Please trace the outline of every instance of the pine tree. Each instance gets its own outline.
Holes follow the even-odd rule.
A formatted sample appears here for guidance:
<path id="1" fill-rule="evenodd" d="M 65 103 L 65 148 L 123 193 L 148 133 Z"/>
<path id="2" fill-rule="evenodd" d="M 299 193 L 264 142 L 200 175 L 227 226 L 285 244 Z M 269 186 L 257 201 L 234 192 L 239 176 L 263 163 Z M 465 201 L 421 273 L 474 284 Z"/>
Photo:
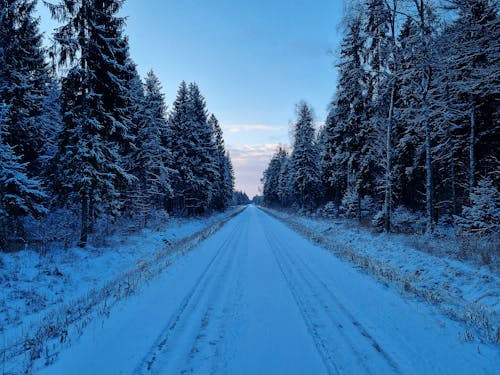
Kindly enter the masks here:
<path id="1" fill-rule="evenodd" d="M 286 156 L 285 150 L 280 146 L 271 159 L 266 169 L 263 174 L 261 181 L 263 185 L 263 196 L 264 204 L 271 206 L 280 205 L 279 184 L 279 180 L 281 168 L 281 164 Z"/>
<path id="2" fill-rule="evenodd" d="M 471 194 L 471 205 L 464 207 L 461 217 L 456 217 L 457 223 L 465 233 L 481 236 L 497 235 L 500 231 L 500 195 L 498 190 L 489 178 L 483 178 L 473 190 Z"/>
<path id="3" fill-rule="evenodd" d="M 50 80 L 47 63 L 45 61 L 45 51 L 42 45 L 42 35 L 39 31 L 39 20 L 34 17 L 36 1 L 26 0 L 0 0 L 0 101 L 8 105 L 7 126 L 4 130 L 4 141 L 14 148 L 14 152 L 20 159 L 22 163 L 29 163 L 29 174 L 32 176 L 41 174 L 41 159 L 46 138 L 44 131 L 45 120 L 43 111 L 50 84 Z"/>
<path id="4" fill-rule="evenodd" d="M 315 142 L 315 134 L 313 114 L 311 108 L 303 102 L 298 105 L 297 112 L 298 117 L 294 127 L 294 139 L 293 150 L 290 158 L 291 168 L 291 184 L 293 192 L 294 200 L 300 208 L 314 208 L 319 200 L 321 195 L 321 180 L 318 162 L 319 155 L 319 151 Z"/>
<path id="5" fill-rule="evenodd" d="M 222 178 L 224 183 L 223 187 L 224 187 L 225 208 L 231 207 L 232 203 L 232 196 L 233 198 L 235 180 L 234 171 L 231 159 L 229 152 L 226 153 L 224 160 L 224 166 Z"/>
<path id="6" fill-rule="evenodd" d="M 325 127 L 326 135 L 325 146 L 329 155 L 327 160 L 331 165 L 326 164 L 323 168 L 330 168 L 331 172 L 335 171 L 335 175 L 329 178 L 334 180 L 335 188 L 338 193 L 337 204 L 347 188 L 356 192 L 359 202 L 365 185 L 369 164 L 368 156 L 369 127 L 367 127 L 367 117 L 365 89 L 366 74 L 364 68 L 365 63 L 363 55 L 365 40 L 362 31 L 362 18 L 360 13 L 353 13 L 347 21 L 347 30 L 341 45 L 340 61 L 338 65 L 339 71 L 339 78 L 336 96 L 330 110 Z M 362 212 L 358 210 L 358 218 Z"/>
<path id="7" fill-rule="evenodd" d="M 168 165 L 170 162 L 170 151 L 163 144 L 163 138 L 168 129 L 166 114 L 166 108 L 164 96 L 161 91 L 161 85 L 158 79 L 151 70 L 147 75 L 144 86 L 144 93 L 143 111 L 139 124 L 138 132 L 135 144 L 137 150 L 134 158 L 135 170 L 135 174 L 139 188 L 138 194 L 142 204 L 142 209 L 145 210 L 144 217 L 154 209 L 158 209 L 163 207 L 167 198 L 171 198 L 172 194 L 170 171 Z"/>
<path id="8" fill-rule="evenodd" d="M 21 159 L 15 152 L 15 148 L 8 144 L 5 140 L 4 136 L 9 123 L 8 117 L 9 109 L 7 105 L 2 103 L 0 106 L 0 248 L 3 248 L 9 236 L 15 239 L 18 235 L 22 235 L 23 229 L 21 218 L 28 216 L 37 218 L 46 213 L 47 211 L 43 204 L 47 197 L 43 190 L 39 181 L 27 176 L 27 163 L 23 163 Z"/>
<path id="9" fill-rule="evenodd" d="M 124 169 L 122 153 L 128 143 L 127 126 L 119 112 L 125 107 L 121 103 L 126 95 L 127 77 L 123 73 L 128 70 L 124 66 L 127 62 L 126 39 L 122 36 L 124 19 L 117 16 L 122 2 L 117 0 L 82 0 L 76 1 L 62 0 L 57 4 L 49 4 L 49 8 L 54 18 L 63 24 L 54 35 L 61 65 L 69 63 L 73 65 L 67 77 L 63 80 L 62 107 L 64 126 L 60 136 L 59 150 L 54 160 L 60 172 L 59 189 L 65 197 L 75 198 L 81 205 L 81 228 L 80 245 L 84 246 L 98 212 L 104 211 L 113 216 L 118 215 L 121 207 L 120 195 L 131 179 Z"/>
<path id="10" fill-rule="evenodd" d="M 500 7 L 499 1 L 489 0 L 448 0 L 448 9 L 453 10 L 458 16 L 446 30 L 443 36 L 444 46 L 444 62 L 447 74 L 444 78 L 449 84 L 450 89 L 448 93 L 458 102 L 462 104 L 461 110 L 468 121 L 461 122 L 462 127 L 467 128 L 468 148 L 468 190 L 470 195 L 474 188 L 478 172 L 485 164 L 498 157 L 498 147 L 487 147 L 494 139 L 495 129 L 499 120 L 498 108 L 500 103 L 500 21 L 499 15 Z"/>
<path id="11" fill-rule="evenodd" d="M 216 169 L 216 173 L 219 177 L 214 182 L 214 192 L 212 200 L 212 207 L 218 210 L 224 210 L 229 206 L 230 202 L 228 199 L 228 194 L 232 189 L 232 182 L 228 179 L 226 175 L 228 172 L 229 167 L 224 144 L 222 130 L 215 115 L 211 114 L 208 121 L 212 129 L 213 137 L 213 141 L 215 145 L 215 156 L 214 154 Z"/>

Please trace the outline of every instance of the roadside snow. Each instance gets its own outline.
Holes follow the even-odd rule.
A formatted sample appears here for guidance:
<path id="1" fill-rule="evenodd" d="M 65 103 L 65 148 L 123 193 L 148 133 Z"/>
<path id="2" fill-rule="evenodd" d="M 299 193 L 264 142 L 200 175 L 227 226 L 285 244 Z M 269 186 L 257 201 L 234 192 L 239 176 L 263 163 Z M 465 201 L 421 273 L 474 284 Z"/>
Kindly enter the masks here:
<path id="1" fill-rule="evenodd" d="M 500 344 L 500 278 L 486 267 L 479 267 L 444 257 L 439 257 L 417 250 L 408 244 L 408 236 L 384 234 L 374 234 L 363 228 L 354 228 L 339 220 L 324 220 L 290 214 L 266 208 L 266 212 L 283 221 L 295 230 L 379 278 L 383 282 L 396 285 L 404 292 L 409 292 L 439 306 L 445 314 L 466 324 L 462 337 L 463 340 L 469 341 L 478 340 Z"/>
<path id="2" fill-rule="evenodd" d="M 58 356 L 50 367 L 36 369 L 40 375 L 135 374 L 237 374 L 241 375 L 368 374 L 442 375 L 497 374 L 500 362 L 500 353 L 496 345 L 465 342 L 456 336 L 463 326 L 441 314 L 432 306 L 420 300 L 402 298 L 397 290 L 389 288 L 288 228 L 282 223 L 250 205 L 244 212 L 232 219 L 219 231 L 202 242 L 146 286 L 142 292 L 121 301 L 112 307 L 109 318 L 93 320 L 77 342 Z"/>
<path id="3" fill-rule="evenodd" d="M 43 328 L 49 337 L 52 333 L 47 330 L 58 330 L 59 327 L 42 327 L 46 322 L 59 319 L 60 311 L 84 303 L 86 310 L 92 307 L 91 299 L 98 303 L 98 299 L 109 293 L 117 293 L 112 284 L 124 274 L 127 278 L 125 282 L 135 283 L 127 291 L 119 290 L 121 294 L 132 293 L 132 288 L 140 288 L 139 279 L 145 275 L 133 275 L 142 272 L 152 272 L 145 265 L 148 261 L 154 263 L 159 253 L 165 259 L 165 254 L 172 246 L 175 251 L 175 245 L 183 242 L 237 213 L 242 208 L 235 208 L 227 212 L 208 217 L 185 219 L 174 218 L 163 224 L 160 230 L 143 229 L 138 233 L 130 235 L 117 234 L 106 239 L 106 247 L 96 247 L 61 249 L 53 249 L 45 255 L 29 250 L 12 253 L 0 253 L 0 353 L 11 345 L 16 345 L 26 339 L 32 340 L 33 330 Z M 167 265 L 184 252 L 172 252 L 163 262 Z M 17 349 L 10 355 L 23 355 L 24 348 Z M 82 318 L 87 311 L 79 311 L 74 320 Z M 101 307 L 100 312 L 106 314 L 108 306 Z M 41 356 L 42 352 L 29 355 Z M 85 325 L 85 319 L 79 324 Z"/>

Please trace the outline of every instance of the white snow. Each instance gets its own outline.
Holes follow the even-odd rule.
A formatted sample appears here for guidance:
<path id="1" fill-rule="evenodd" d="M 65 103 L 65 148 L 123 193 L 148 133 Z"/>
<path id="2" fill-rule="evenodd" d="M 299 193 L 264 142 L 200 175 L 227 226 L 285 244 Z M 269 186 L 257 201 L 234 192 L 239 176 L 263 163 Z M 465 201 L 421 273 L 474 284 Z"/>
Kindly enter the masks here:
<path id="1" fill-rule="evenodd" d="M 120 302 L 111 308 L 109 318 L 93 320 L 77 343 L 62 353 L 52 366 L 38 369 L 40 374 L 179 374 L 184 373 L 207 374 L 387 374 L 495 374 L 500 366 L 500 354 L 497 346 L 467 342 L 461 339 L 462 325 L 442 314 L 433 306 L 418 300 L 401 297 L 399 292 L 382 284 L 338 258 L 331 252 L 317 246 L 252 205 L 227 223 L 221 230 L 174 263 L 142 292 Z"/>
<path id="2" fill-rule="evenodd" d="M 72 248 L 68 249 L 54 248 L 44 255 L 28 250 L 12 253 L 0 253 L 0 350 L 31 335 L 35 327 L 39 327 L 66 308 L 70 308 L 88 298 L 90 293 L 106 287 L 118 277 L 135 269 L 142 263 L 168 247 L 170 243 L 187 238 L 195 233 L 211 226 L 232 214 L 240 208 L 236 208 L 225 213 L 203 218 L 180 219 L 173 218 L 162 224 L 160 230 L 146 229 L 132 235 L 117 234 L 106 239 L 106 246 L 100 247 Z M 183 254 L 174 253 L 169 255 L 171 261 Z M 16 362 L 14 368 L 22 366 Z"/>

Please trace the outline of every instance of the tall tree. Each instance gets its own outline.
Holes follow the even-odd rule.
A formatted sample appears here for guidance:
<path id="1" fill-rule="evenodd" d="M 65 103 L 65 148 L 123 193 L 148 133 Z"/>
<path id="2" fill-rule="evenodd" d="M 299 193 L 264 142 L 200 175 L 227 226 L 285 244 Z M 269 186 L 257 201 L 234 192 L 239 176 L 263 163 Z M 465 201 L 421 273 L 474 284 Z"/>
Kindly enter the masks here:
<path id="1" fill-rule="evenodd" d="M 29 163 L 30 175 L 38 175 L 41 171 L 40 159 L 42 155 L 46 139 L 44 132 L 45 119 L 43 111 L 48 93 L 50 81 L 48 66 L 45 60 L 45 51 L 42 45 L 42 35 L 39 31 L 39 19 L 34 17 L 36 1 L 26 0 L 0 0 L 0 101 L 8 105 L 7 126 L 4 130 L 4 141 L 13 147 L 15 153 L 20 159 L 22 163 Z"/>
<path id="2" fill-rule="evenodd" d="M 142 208 L 149 212 L 155 209 L 162 208 L 167 198 L 171 198 L 172 194 L 170 170 L 168 166 L 171 162 L 171 158 L 170 151 L 163 144 L 163 136 L 168 132 L 168 128 L 166 116 L 166 105 L 160 82 L 154 73 L 151 70 L 147 75 L 144 85 L 144 93 L 143 112 L 139 124 L 137 137 L 135 144 L 137 150 L 134 158 L 135 170 L 135 174 L 139 188 L 139 198 L 142 202 Z"/>
<path id="3" fill-rule="evenodd" d="M 497 132 L 496 128 L 499 120 L 498 108 L 500 104 L 500 21 L 499 15 L 500 3 L 496 0 L 447 0 L 448 9 L 454 11 L 458 16 L 446 30 L 443 37 L 445 54 L 446 74 L 446 79 L 449 83 L 449 93 L 457 102 L 462 104 L 462 110 L 468 119 L 468 124 L 462 121 L 462 125 L 468 127 L 468 151 L 469 161 L 468 186 L 469 196 L 473 192 L 479 170 L 484 167 L 484 163 L 491 163 L 499 157 Z M 486 147 L 492 142 L 496 142 L 497 147 Z"/>
<path id="4" fill-rule="evenodd" d="M 23 163 L 20 157 L 15 152 L 15 148 L 6 142 L 4 136 L 9 123 L 8 116 L 9 110 L 6 104 L 1 103 L 0 106 L 0 248 L 3 248 L 9 236 L 14 238 L 18 236 L 22 235 L 23 227 L 21 219 L 27 216 L 38 217 L 46 213 L 46 209 L 43 204 L 47 197 L 43 191 L 40 182 L 27 176 L 27 163 Z"/>
<path id="5" fill-rule="evenodd" d="M 117 15 L 122 3 L 118 0 L 62 0 L 56 4 L 48 4 L 53 17 L 63 24 L 54 33 L 55 48 L 59 54 L 59 62 L 62 66 L 69 63 L 72 67 L 67 77 L 63 80 L 62 107 L 64 126 L 60 136 L 59 149 L 55 159 L 60 171 L 66 171 L 61 175 L 60 188 L 66 197 L 75 197 L 81 203 L 81 227 L 80 246 L 85 245 L 94 220 L 98 212 L 104 211 L 113 216 L 117 215 L 120 208 L 120 193 L 131 179 L 124 169 L 121 154 L 128 141 L 127 126 L 120 112 L 123 108 L 121 101 L 124 97 L 127 85 L 126 66 L 125 39 L 122 34 L 125 20 Z"/>
<path id="6" fill-rule="evenodd" d="M 291 183 L 293 190 L 295 202 L 302 208 L 314 208 L 317 204 L 321 195 L 321 180 L 318 161 L 319 153 L 315 140 L 315 132 L 313 114 L 311 108 L 303 102 L 298 105 L 297 112 L 297 120 L 294 126 L 294 137 L 293 150 L 290 157 L 291 167 Z"/>

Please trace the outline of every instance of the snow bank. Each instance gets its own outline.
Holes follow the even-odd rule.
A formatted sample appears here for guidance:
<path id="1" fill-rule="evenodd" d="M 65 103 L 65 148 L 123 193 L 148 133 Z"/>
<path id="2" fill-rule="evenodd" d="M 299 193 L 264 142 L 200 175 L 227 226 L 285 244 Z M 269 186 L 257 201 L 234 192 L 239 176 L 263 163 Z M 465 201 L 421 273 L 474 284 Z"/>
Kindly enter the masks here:
<path id="1" fill-rule="evenodd" d="M 444 313 L 457 320 L 465 323 L 466 327 L 462 340 L 478 340 L 500 344 L 500 277 L 485 267 L 477 267 L 456 260 L 438 257 L 418 250 L 410 246 L 404 236 L 399 235 L 381 234 L 377 235 L 361 228 L 353 228 L 338 220 L 323 220 L 288 214 L 275 210 L 264 208 L 266 212 L 286 223 L 290 227 L 346 260 L 376 276 L 380 281 L 394 285 L 427 301 L 437 305 Z"/>
<path id="2" fill-rule="evenodd" d="M 78 336 L 89 321 L 97 315 L 107 315 L 111 306 L 118 301 L 138 291 L 143 285 L 161 272 L 179 257 L 219 229 L 231 218 L 240 213 L 244 209 L 240 207 L 208 218 L 182 219 L 170 220 L 161 231 L 145 230 L 125 238 L 117 235 L 109 238 L 107 247 L 82 249 L 74 248 L 67 250 L 55 249 L 44 256 L 29 250 L 13 253 L 0 253 L 0 285 L 2 292 L 0 303 L 0 359 L 3 363 L 4 369 L 18 373 L 30 370 L 36 360 L 43 359 L 50 364 L 62 345 L 69 345 L 71 340 Z"/>

